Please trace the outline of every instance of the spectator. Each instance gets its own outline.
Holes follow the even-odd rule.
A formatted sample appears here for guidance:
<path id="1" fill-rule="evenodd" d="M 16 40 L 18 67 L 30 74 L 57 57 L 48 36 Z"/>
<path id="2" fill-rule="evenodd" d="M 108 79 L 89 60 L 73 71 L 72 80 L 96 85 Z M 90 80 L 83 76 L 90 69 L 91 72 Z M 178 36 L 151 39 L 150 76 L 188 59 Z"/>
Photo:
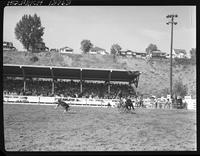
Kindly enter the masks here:
<path id="1" fill-rule="evenodd" d="M 139 107 L 143 107 L 143 96 L 142 94 L 139 98 Z"/>
<path id="2" fill-rule="evenodd" d="M 167 107 L 170 108 L 170 103 L 169 98 L 168 98 L 164 106 L 165 109 Z"/>
<path id="3" fill-rule="evenodd" d="M 157 109 L 158 103 L 158 102 L 157 98 L 154 99 L 155 105 L 156 110 Z"/>
<path id="4" fill-rule="evenodd" d="M 63 94 L 66 98 L 67 96 L 74 97 L 85 97 L 89 97 L 91 94 L 92 98 L 115 98 L 116 94 L 120 91 L 124 92 L 123 93 L 123 97 L 125 97 L 130 94 L 129 93 L 130 86 L 126 84 L 111 84 L 110 93 L 108 93 L 108 89 L 106 84 L 102 83 L 98 83 L 86 82 L 83 83 L 83 91 L 80 95 L 80 82 L 72 81 L 56 81 L 54 87 L 54 95 L 59 95 Z M 26 84 L 26 88 L 25 92 L 23 89 L 24 87 L 23 80 L 5 79 L 4 82 L 4 93 L 11 94 L 24 95 L 45 96 L 53 96 L 52 93 L 52 81 L 36 80 L 27 79 Z"/>

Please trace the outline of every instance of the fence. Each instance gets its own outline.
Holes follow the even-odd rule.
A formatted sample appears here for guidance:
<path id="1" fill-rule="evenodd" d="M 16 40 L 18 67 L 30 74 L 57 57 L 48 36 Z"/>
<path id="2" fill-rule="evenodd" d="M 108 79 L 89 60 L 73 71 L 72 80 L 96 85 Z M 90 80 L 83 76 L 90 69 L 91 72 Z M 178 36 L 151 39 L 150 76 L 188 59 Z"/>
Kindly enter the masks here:
<path id="1" fill-rule="evenodd" d="M 70 105 L 74 106 L 78 106 L 103 107 L 107 107 L 108 105 L 109 102 L 111 106 L 112 107 L 116 107 L 119 101 L 119 99 L 97 99 L 79 98 L 65 98 L 64 96 L 63 100 Z M 59 97 L 53 97 L 35 96 L 27 96 L 9 95 L 5 95 L 4 94 L 3 99 L 5 102 L 14 103 L 24 103 L 40 104 L 55 104 L 55 103 Z M 187 109 L 196 110 L 196 99 L 186 99 L 183 101 L 187 103 Z M 146 107 L 147 108 L 153 108 L 155 107 L 151 100 L 147 100 L 149 99 L 144 99 L 144 104 Z M 165 108 L 165 102 L 160 102 L 162 101 L 158 102 L 157 108 Z M 136 102 L 133 102 L 133 104 L 136 108 Z"/>
<path id="2" fill-rule="evenodd" d="M 16 103 L 25 103 L 42 104 L 55 104 L 55 103 L 59 97 L 52 97 L 34 96 L 27 96 L 9 95 L 4 95 L 3 100 L 5 101 L 3 102 Z M 116 107 L 118 100 L 116 99 L 97 99 L 79 98 L 62 98 L 63 100 L 64 101 L 70 105 L 75 106 L 88 106 L 103 107 L 107 107 L 109 102 L 111 106 L 112 107 Z"/>
<path id="3" fill-rule="evenodd" d="M 185 101 L 187 104 L 187 109 L 196 110 L 196 99 L 185 99 Z"/>

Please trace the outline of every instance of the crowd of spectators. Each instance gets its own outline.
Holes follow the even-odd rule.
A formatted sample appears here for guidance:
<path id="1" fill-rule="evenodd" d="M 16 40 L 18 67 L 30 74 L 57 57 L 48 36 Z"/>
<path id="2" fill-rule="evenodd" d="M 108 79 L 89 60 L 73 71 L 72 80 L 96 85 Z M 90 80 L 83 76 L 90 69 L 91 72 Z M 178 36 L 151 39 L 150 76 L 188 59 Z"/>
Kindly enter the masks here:
<path id="1" fill-rule="evenodd" d="M 20 92 L 23 90 L 21 90 L 23 87 L 23 82 L 22 80 L 18 80 L 4 79 L 3 84 L 3 93 L 6 94 L 19 95 L 23 94 Z"/>
<path id="2" fill-rule="evenodd" d="M 95 98 L 97 99 L 101 98 L 108 99 L 112 99 L 117 98 L 119 91 L 122 91 L 122 96 L 123 98 L 129 96 L 130 96 L 130 92 L 131 88 L 128 84 L 115 83 L 111 83 L 110 86 L 110 93 L 108 93 L 108 84 L 103 82 L 104 83 L 94 82 L 83 82 L 82 85 L 82 93 L 80 93 L 80 81 L 55 81 L 54 86 L 54 94 L 52 94 L 52 81 L 42 80 L 36 80 L 28 79 L 26 82 L 26 87 L 25 85 L 26 90 L 24 92 L 24 82 L 23 80 L 15 79 L 8 79 L 4 78 L 3 85 L 3 91 L 4 95 L 19 95 L 40 96 L 54 96 L 75 97 Z M 149 99 L 149 104 L 156 108 L 168 108 L 172 107 L 172 103 L 179 103 L 180 107 L 185 107 L 185 105 L 182 105 L 182 100 L 176 100 L 176 102 L 172 101 L 164 101 L 160 98 L 154 98 L 153 97 Z M 136 103 L 139 107 L 143 107 L 143 98 L 144 97 L 140 96 L 136 98 L 135 98 L 137 102 Z M 132 95 L 133 99 L 134 95 Z"/>
<path id="3" fill-rule="evenodd" d="M 117 93 L 121 90 L 123 94 L 123 96 L 125 96 L 129 95 L 130 88 L 128 84 L 121 84 L 111 83 L 110 86 L 110 93 L 108 93 L 108 84 L 107 84 L 103 82 L 102 83 L 96 82 L 83 82 L 82 85 L 82 94 L 80 91 L 80 81 L 72 81 L 74 80 L 66 81 L 55 81 L 54 86 L 54 94 L 52 94 L 52 81 L 42 80 L 34 80 L 30 79 L 26 80 L 25 92 L 24 89 L 24 81 L 22 80 L 10 79 L 4 79 L 3 86 L 3 88 L 4 94 L 21 95 L 45 96 L 53 96 L 58 95 L 56 96 L 73 97 L 77 97 L 98 98 L 107 98 L 111 99 L 116 97 Z"/>

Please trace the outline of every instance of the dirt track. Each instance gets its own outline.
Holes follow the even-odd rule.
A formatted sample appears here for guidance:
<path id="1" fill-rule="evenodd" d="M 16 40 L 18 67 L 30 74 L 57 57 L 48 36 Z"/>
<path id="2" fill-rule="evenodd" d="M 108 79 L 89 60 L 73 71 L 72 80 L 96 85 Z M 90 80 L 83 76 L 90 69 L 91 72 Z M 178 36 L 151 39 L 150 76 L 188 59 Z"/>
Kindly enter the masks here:
<path id="1" fill-rule="evenodd" d="M 8 151 L 144 151 L 163 151 L 174 150 L 181 151 L 196 150 L 197 143 L 196 142 L 196 112 L 185 110 L 165 110 L 143 109 L 136 109 L 136 114 L 120 114 L 116 108 L 106 108 L 72 107 L 70 112 L 63 114 L 62 107 L 55 110 L 53 106 L 14 105 L 4 104 L 4 123 L 5 145 L 5 149 Z"/>

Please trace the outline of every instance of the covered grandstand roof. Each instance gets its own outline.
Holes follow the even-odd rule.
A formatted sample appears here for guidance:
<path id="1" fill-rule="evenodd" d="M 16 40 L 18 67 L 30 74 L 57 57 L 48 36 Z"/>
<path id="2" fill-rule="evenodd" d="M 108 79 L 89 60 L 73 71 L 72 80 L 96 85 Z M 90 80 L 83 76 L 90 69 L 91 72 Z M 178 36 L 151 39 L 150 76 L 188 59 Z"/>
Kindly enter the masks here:
<path id="1" fill-rule="evenodd" d="M 70 67 L 66 67 L 46 66 L 42 66 L 24 65 L 23 65 L 3 64 L 3 72 L 4 76 L 24 77 L 31 77 L 46 78 L 50 78 L 67 79 L 71 79 L 80 80 L 81 78 L 84 80 L 104 80 L 128 82 L 129 78 L 128 74 L 126 70 L 110 69 L 90 68 L 84 68 Z M 138 75 L 135 76 L 138 77 Z"/>

